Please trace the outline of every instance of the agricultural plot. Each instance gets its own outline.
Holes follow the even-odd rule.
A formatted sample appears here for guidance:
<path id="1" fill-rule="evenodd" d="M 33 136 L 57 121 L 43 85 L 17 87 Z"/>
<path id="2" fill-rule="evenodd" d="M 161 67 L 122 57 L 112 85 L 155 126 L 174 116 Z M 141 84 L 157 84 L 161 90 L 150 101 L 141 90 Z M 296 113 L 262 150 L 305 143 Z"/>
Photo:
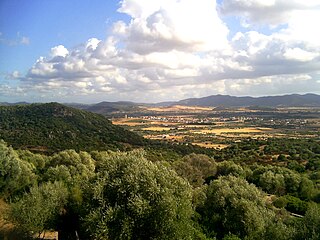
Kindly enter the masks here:
<path id="1" fill-rule="evenodd" d="M 320 136 L 320 109 L 304 108 L 277 109 L 273 112 L 264 112 L 242 108 L 225 111 L 215 111 L 214 108 L 186 106 L 173 106 L 169 107 L 145 108 L 140 116 L 121 118 L 114 118 L 112 123 L 124 126 L 148 139 L 154 139 L 166 141 L 196 145 L 207 148 L 222 149 L 232 142 L 241 141 L 244 139 L 264 139 L 273 137 L 278 138 L 282 138 L 286 137 L 293 138 L 316 138 Z"/>

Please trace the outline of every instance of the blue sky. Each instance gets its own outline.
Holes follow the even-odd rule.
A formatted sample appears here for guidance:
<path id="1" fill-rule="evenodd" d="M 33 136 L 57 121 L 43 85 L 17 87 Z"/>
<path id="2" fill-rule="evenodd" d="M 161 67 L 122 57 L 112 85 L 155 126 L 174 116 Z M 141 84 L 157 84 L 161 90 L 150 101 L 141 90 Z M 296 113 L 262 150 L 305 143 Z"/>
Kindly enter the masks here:
<path id="1" fill-rule="evenodd" d="M 62 0 L 2 0 L 0 3 L 0 27 L 1 37 L 5 42 L 0 45 L 1 63 L 1 72 L 9 72 L 17 70 L 25 73 L 39 57 L 46 55 L 52 47 L 61 44 L 69 48 L 75 47 L 93 37 L 96 37 L 101 39 L 105 38 L 112 22 L 126 16 L 116 12 L 119 6 L 118 1 L 110 0 L 106 1 L 102 0 L 70 0 L 66 1 Z M 24 35 L 31 42 L 28 44 L 23 44 L 19 43 Z"/>
<path id="2" fill-rule="evenodd" d="M 246 95 L 256 96 L 311 92 L 320 94 L 320 30 L 314 26 L 320 21 L 320 2 L 316 0 L 303 1 L 299 0 L 221 0 L 217 2 L 213 0 L 156 0 L 152 1 L 144 0 L 80 0 L 1 0 L 0 5 L 0 101 L 18 101 L 41 102 L 53 101 L 66 102 L 93 102 L 126 100 L 144 102 L 155 102 L 205 96 L 213 94 Z"/>

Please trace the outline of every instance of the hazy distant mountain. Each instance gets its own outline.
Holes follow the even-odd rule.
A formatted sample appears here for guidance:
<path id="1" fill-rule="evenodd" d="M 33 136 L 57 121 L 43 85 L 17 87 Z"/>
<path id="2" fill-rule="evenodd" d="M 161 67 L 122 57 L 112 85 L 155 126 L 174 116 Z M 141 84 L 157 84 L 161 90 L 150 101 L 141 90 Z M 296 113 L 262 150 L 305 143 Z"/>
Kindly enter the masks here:
<path id="1" fill-rule="evenodd" d="M 137 103 L 124 101 L 114 102 L 102 102 L 95 104 L 88 105 L 76 104 L 72 104 L 72 106 L 81 109 L 100 114 L 113 116 L 120 113 L 129 113 L 147 111 L 144 107 L 146 106 L 153 107 L 167 107 L 175 105 L 193 106 L 216 107 L 223 109 L 233 107 L 250 107 L 256 109 L 270 110 L 277 107 L 320 107 L 320 95 L 312 94 L 298 95 L 300 94 L 294 94 L 290 95 L 277 96 L 255 97 L 238 97 L 226 95 L 215 95 L 199 98 L 191 98 L 178 101 L 172 101 L 149 104 Z"/>
<path id="2" fill-rule="evenodd" d="M 290 95 L 277 96 L 255 97 L 238 97 L 226 95 L 214 95 L 206 97 L 198 98 L 191 98 L 179 101 L 175 103 L 181 105 L 204 106 L 210 106 L 217 107 L 215 106 L 232 107 L 258 106 L 274 107 L 278 107 L 282 106 L 284 107 L 316 106 L 320 106 L 320 95 L 312 94 L 298 95 L 300 94 L 294 94 Z"/>
<path id="3" fill-rule="evenodd" d="M 139 110 L 139 106 L 144 105 L 127 101 L 109 102 L 104 101 L 96 104 L 84 105 L 86 104 L 67 104 L 67 105 L 80 109 L 88 111 L 105 115 L 107 115 L 111 113 L 120 112 L 129 112 Z"/>
<path id="4" fill-rule="evenodd" d="M 244 97 L 238 97 L 226 95 L 215 95 L 199 98 L 191 98 L 178 101 L 171 101 L 156 103 L 136 103 L 128 101 L 108 102 L 106 101 L 94 104 L 89 104 L 69 103 L 64 105 L 100 114 L 107 115 L 115 113 L 138 112 L 142 110 L 141 107 L 166 107 L 175 105 L 196 106 L 208 106 L 225 108 L 232 107 L 250 107 L 248 106 L 260 107 L 320 107 L 320 95 L 314 94 L 306 94 L 302 95 L 298 94 L 293 94 L 289 95 L 277 96 L 253 97 L 248 96 Z M 1 102 L 0 106 L 23 105 L 27 105 L 31 103 L 23 102 L 13 103 Z"/>
<path id="5" fill-rule="evenodd" d="M 22 105 L 27 105 L 31 103 L 23 102 L 10 103 L 6 102 L 0 102 L 0 106 L 7 106 Z"/>
<path id="6" fill-rule="evenodd" d="M 109 113 L 107 112 L 124 111 L 129 111 L 138 110 L 139 108 L 139 104 L 131 102 L 124 101 L 120 101 L 118 102 L 103 102 L 96 104 L 92 105 L 86 109 L 86 110 L 97 113 L 104 114 Z"/>

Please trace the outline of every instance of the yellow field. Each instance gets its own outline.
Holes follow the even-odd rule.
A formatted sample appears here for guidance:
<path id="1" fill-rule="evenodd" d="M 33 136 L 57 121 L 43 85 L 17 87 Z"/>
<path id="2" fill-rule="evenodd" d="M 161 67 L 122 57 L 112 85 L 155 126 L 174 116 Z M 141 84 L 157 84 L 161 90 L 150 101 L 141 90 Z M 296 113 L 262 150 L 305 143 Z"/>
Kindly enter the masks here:
<path id="1" fill-rule="evenodd" d="M 112 119 L 112 123 L 116 125 L 121 125 L 134 126 L 138 126 L 144 124 L 148 123 L 146 122 L 148 121 L 142 122 L 140 118 L 118 118 L 113 120 Z"/>
<path id="2" fill-rule="evenodd" d="M 182 128 L 207 128 L 212 125 L 181 125 Z"/>
<path id="3" fill-rule="evenodd" d="M 115 125 L 119 125 L 134 126 L 138 126 L 142 125 L 142 123 L 136 122 L 122 122 L 119 121 L 115 122 L 111 122 Z"/>
<path id="4" fill-rule="evenodd" d="M 148 127 L 146 128 L 142 128 L 142 130 L 147 131 L 168 131 L 172 129 L 168 127 Z"/>
<path id="5" fill-rule="evenodd" d="M 265 128 L 233 128 L 235 129 L 229 128 L 220 128 L 218 129 L 206 129 L 195 131 L 194 132 L 194 133 L 203 134 L 212 134 L 220 135 L 224 133 L 260 133 L 265 131 L 269 131 L 273 129 Z"/>
<path id="6" fill-rule="evenodd" d="M 149 124 L 154 125 L 165 125 L 163 126 L 167 125 L 171 125 L 169 126 L 175 125 L 179 125 L 179 124 L 172 122 L 157 121 L 153 121 L 149 122 Z"/>

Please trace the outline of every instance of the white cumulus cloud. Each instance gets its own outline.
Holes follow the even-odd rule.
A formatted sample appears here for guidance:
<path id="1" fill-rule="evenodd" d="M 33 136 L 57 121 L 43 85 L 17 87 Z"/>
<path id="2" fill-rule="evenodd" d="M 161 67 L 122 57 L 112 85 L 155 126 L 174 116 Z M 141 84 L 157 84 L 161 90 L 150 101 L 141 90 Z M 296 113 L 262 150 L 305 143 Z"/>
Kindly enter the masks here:
<path id="1" fill-rule="evenodd" d="M 51 56 L 54 57 L 66 57 L 69 53 L 69 52 L 63 45 L 60 45 L 56 46 L 52 48 L 51 49 Z"/>
<path id="2" fill-rule="evenodd" d="M 201 51 L 206 50 L 219 49 L 227 47 L 227 41 L 228 29 L 224 23 L 220 19 L 216 10 L 216 2 L 213 0 L 204 0 L 200 1 L 190 0 L 186 1 L 174 0 L 156 0 L 152 1 L 138 0 L 124 0 L 119 11 L 130 15 L 132 19 L 129 23 L 119 22 L 115 25 L 114 32 L 123 36 L 128 48 L 133 51 L 142 54 L 146 53 L 172 50 L 173 49 L 183 51 Z"/>
<path id="3" fill-rule="evenodd" d="M 229 36 L 230 31 L 218 13 L 216 2 L 212 0 L 153 0 L 122 0 L 118 11 L 129 16 L 131 20 L 114 22 L 112 32 L 104 39 L 91 38 L 80 46 L 68 49 L 62 45 L 53 47 L 47 57 L 40 57 L 29 70 L 25 76 L 19 76 L 21 89 L 33 95 L 37 92 L 43 96 L 74 101 L 78 99 L 115 100 L 129 100 L 151 102 L 189 97 L 198 97 L 212 94 L 263 95 L 296 92 L 320 92 L 319 78 L 320 60 L 320 45 L 318 29 L 308 27 L 320 17 L 320 10 L 315 7 L 318 1 L 252 0 L 224 0 L 219 7 L 221 14 L 243 16 L 249 25 L 248 29 L 240 31 Z M 272 28 L 267 34 L 258 28 L 250 28 L 252 24 L 285 25 L 279 28 Z M 299 23 L 298 16 L 305 17 Z M 7 87 L 2 85 L 3 90 Z"/>
<path id="4" fill-rule="evenodd" d="M 308 0 L 306 1 L 300 0 L 242 0 L 223 0 L 220 8 L 223 14 L 234 14 L 246 19 L 248 23 L 269 24 L 275 26 L 281 24 L 285 24 L 289 22 L 296 17 L 296 13 L 307 10 L 311 10 L 317 8 L 319 8 L 320 4 L 319 0 Z"/>

